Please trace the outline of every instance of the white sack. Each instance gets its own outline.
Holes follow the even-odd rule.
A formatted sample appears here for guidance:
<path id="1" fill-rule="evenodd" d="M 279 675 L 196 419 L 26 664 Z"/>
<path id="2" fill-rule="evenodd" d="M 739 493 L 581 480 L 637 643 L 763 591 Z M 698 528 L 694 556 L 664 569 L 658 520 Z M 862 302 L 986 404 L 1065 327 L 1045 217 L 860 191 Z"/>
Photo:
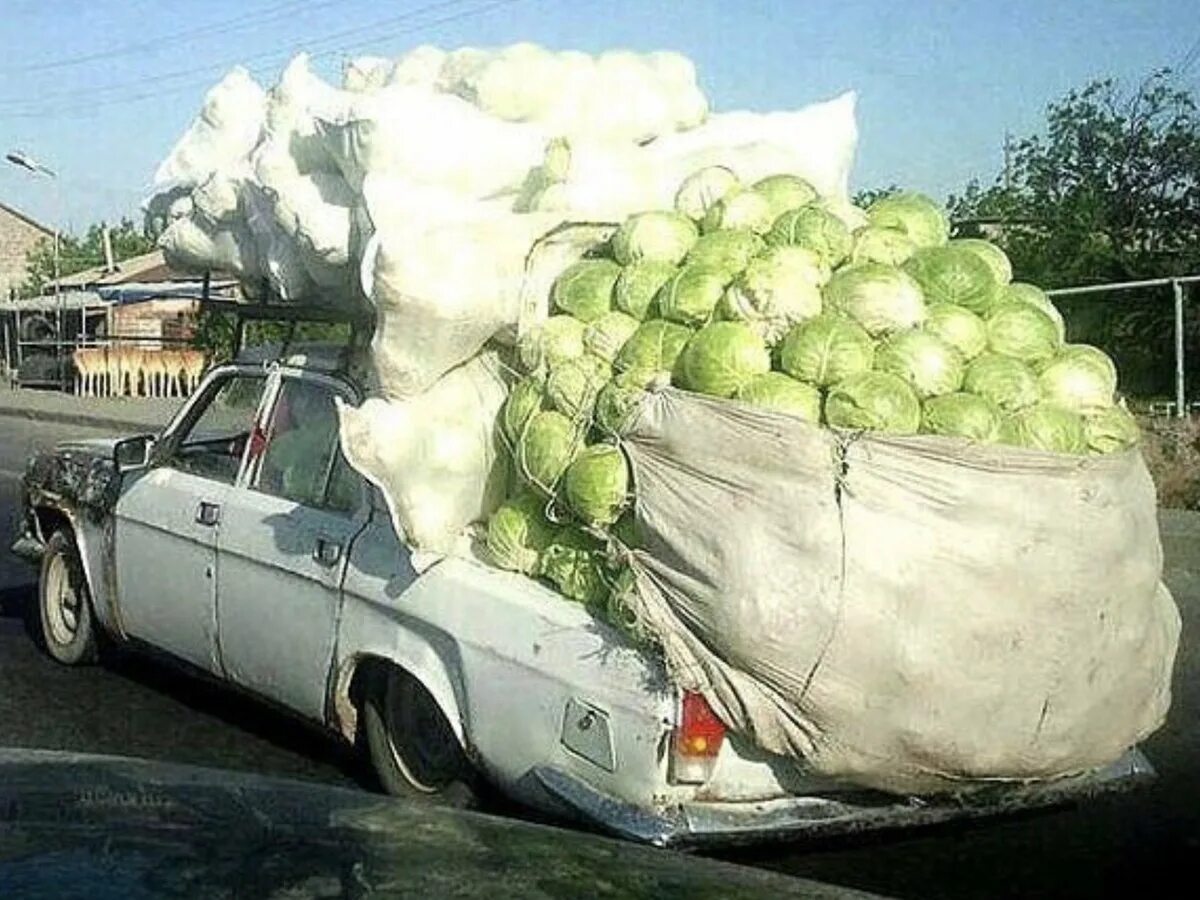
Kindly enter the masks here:
<path id="1" fill-rule="evenodd" d="M 156 170 L 153 182 L 156 190 L 161 191 L 174 187 L 193 187 L 202 183 L 214 172 L 221 171 L 244 159 L 259 140 L 264 121 L 266 94 L 245 69 L 237 66 L 206 94 L 201 112 Z"/>
<path id="2" fill-rule="evenodd" d="M 367 93 L 380 89 L 390 82 L 396 65 L 390 60 L 379 57 L 358 57 L 348 62 L 343 69 L 343 90 L 359 93 Z"/>
<path id="3" fill-rule="evenodd" d="M 1154 487 L 1138 451 L 1083 458 L 944 439 L 867 434 L 849 441 L 787 415 L 667 389 L 648 397 L 626 442 L 637 488 L 636 517 L 645 548 L 634 553 L 637 611 L 663 641 L 668 664 L 683 687 L 703 691 L 723 720 L 771 752 L 797 756 L 820 773 L 887 790 L 914 794 L 958 789 L 975 780 L 1027 780 L 1077 773 L 1109 763 L 1160 727 L 1169 704 L 1171 672 L 1181 624 L 1176 607 L 1162 583 Z"/>
<path id="4" fill-rule="evenodd" d="M 339 403 L 342 449 L 348 461 L 384 493 L 397 534 L 410 545 L 423 550 L 450 551 L 466 525 L 486 518 L 503 499 L 508 474 L 504 454 L 497 452 L 494 424 L 507 392 L 495 354 L 483 354 L 439 379 L 427 392 L 405 400 L 368 399 L 357 409 Z"/>
<path id="5" fill-rule="evenodd" d="M 446 51 L 430 45 L 421 45 L 408 52 L 395 62 L 389 80 L 390 84 L 432 89 L 438 81 L 447 55 Z"/>
<path id="6" fill-rule="evenodd" d="M 278 84 L 270 91 L 266 112 L 266 136 L 281 145 L 301 174 L 309 174 L 317 171 L 336 172 L 337 166 L 317 131 L 317 121 L 338 122 L 348 117 L 356 100 L 362 95 L 333 87 L 311 71 L 308 54 L 299 54 L 286 66 Z"/>
<path id="7" fill-rule="evenodd" d="M 193 215 L 176 219 L 157 240 L 168 265 L 184 270 L 202 272 L 213 271 L 227 273 L 243 279 L 252 280 L 262 277 L 261 264 L 254 241 L 243 222 L 235 222 L 222 226 L 211 226 Z"/>

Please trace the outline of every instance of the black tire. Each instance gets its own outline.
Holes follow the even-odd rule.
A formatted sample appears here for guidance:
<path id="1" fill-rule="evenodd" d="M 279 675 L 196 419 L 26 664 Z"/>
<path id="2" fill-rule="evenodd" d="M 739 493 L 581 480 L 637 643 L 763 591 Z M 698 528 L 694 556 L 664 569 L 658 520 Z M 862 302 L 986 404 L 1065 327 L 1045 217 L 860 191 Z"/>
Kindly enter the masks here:
<path id="1" fill-rule="evenodd" d="M 477 806 L 475 773 L 449 723 L 428 691 L 411 675 L 393 666 L 377 670 L 368 684 L 363 703 L 363 727 L 367 749 L 374 771 L 383 789 L 391 795 L 461 808 Z"/>
<path id="2" fill-rule="evenodd" d="M 77 666 L 95 663 L 98 655 L 98 641 L 90 594 L 75 541 L 69 530 L 61 529 L 54 532 L 47 542 L 41 565 L 38 589 L 40 634 L 45 648 L 51 657 L 65 665 Z"/>

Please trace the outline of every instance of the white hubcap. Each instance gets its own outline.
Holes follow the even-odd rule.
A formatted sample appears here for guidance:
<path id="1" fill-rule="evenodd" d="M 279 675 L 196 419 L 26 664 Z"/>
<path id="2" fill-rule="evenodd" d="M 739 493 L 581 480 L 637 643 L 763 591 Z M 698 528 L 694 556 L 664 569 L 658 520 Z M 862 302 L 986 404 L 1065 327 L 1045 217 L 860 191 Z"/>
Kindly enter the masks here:
<path id="1" fill-rule="evenodd" d="M 56 554 L 47 561 L 45 590 L 47 623 L 52 638 L 58 643 L 64 645 L 69 644 L 74 640 L 79 626 L 80 608 L 80 599 L 72 587 L 66 560 L 61 554 Z"/>

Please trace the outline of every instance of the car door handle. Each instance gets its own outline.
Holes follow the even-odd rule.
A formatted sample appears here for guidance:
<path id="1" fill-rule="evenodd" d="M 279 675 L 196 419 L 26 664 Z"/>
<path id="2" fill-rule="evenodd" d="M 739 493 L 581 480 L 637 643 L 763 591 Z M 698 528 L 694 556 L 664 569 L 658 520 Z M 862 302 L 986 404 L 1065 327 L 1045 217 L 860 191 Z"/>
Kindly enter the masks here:
<path id="1" fill-rule="evenodd" d="M 218 504 L 206 501 L 201 501 L 197 509 L 195 520 L 198 524 L 208 527 L 212 527 L 217 525 L 220 519 L 220 505 Z"/>
<path id="2" fill-rule="evenodd" d="M 340 543 L 325 537 L 318 537 L 313 553 L 314 560 L 319 564 L 325 567 L 331 567 L 337 564 L 341 557 L 342 547 Z"/>

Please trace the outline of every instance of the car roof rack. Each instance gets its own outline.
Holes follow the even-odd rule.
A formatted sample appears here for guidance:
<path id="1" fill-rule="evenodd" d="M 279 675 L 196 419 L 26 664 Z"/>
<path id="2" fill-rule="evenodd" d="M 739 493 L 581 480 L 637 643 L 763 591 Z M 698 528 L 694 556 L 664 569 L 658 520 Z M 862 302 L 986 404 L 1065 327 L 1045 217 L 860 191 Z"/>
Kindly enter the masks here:
<path id="1" fill-rule="evenodd" d="M 236 360 L 243 357 L 246 326 L 247 322 L 274 322 L 285 323 L 289 326 L 277 356 L 281 359 L 286 357 L 290 348 L 294 346 L 297 326 L 302 322 L 313 323 L 346 324 L 350 329 L 350 336 L 340 353 L 339 368 L 348 368 L 352 354 L 368 344 L 374 330 L 375 316 L 369 304 L 364 298 L 353 306 L 327 304 L 323 305 L 286 301 L 265 286 L 257 299 L 237 299 L 227 296 L 215 296 L 211 291 L 211 272 L 203 275 L 200 310 L 232 315 L 234 319 L 232 358 Z"/>

